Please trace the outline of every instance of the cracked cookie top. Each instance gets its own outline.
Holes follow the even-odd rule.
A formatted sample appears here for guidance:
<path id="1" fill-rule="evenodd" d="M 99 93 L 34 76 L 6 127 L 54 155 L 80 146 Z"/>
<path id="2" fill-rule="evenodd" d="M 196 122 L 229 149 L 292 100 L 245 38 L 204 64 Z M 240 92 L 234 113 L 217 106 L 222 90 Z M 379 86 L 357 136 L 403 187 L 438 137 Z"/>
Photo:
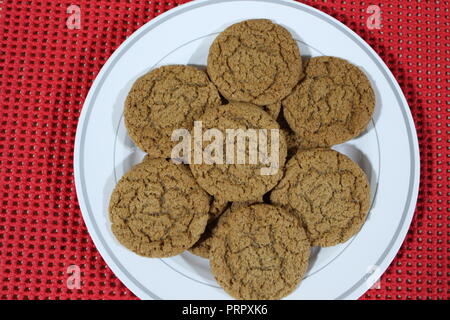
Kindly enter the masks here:
<path id="1" fill-rule="evenodd" d="M 327 147 L 347 141 L 357 136 L 365 130 L 372 116 L 375 105 L 375 95 L 367 76 L 357 67 L 343 59 L 325 56 L 309 59 L 305 64 L 305 78 L 296 87 L 289 96 L 282 101 L 284 115 L 291 128 L 298 135 L 300 144 L 302 148 Z"/>
<path id="2" fill-rule="evenodd" d="M 264 204 L 256 204 L 247 207 L 243 207 L 233 212 L 227 211 L 227 217 L 218 224 L 216 234 L 211 243 L 210 258 L 211 269 L 217 281 L 227 293 L 236 298 L 257 300 L 264 299 L 279 299 L 291 293 L 301 281 L 307 269 L 310 252 L 310 245 L 304 230 L 295 216 L 282 208 Z"/>
<path id="3" fill-rule="evenodd" d="M 366 218 L 370 203 L 370 188 L 365 174 L 359 166 L 346 156 L 335 151 L 315 149 L 317 150 L 300 151 L 287 163 L 284 177 L 271 193 L 271 200 L 273 204 L 282 206 L 298 215 L 305 228 L 312 245 L 325 247 L 343 243 L 359 231 Z"/>
<path id="4" fill-rule="evenodd" d="M 125 103 L 125 122 L 129 135 L 137 146 L 154 158 L 169 158 L 173 147 L 177 143 L 171 141 L 171 135 L 174 129 L 183 129 L 191 130 L 194 121 L 198 118 L 210 107 L 221 104 L 221 99 L 215 86 L 210 82 L 206 73 L 192 66 L 170 65 L 154 69 L 138 79 L 131 88 Z"/>
<path id="5" fill-rule="evenodd" d="M 210 164 L 205 163 L 199 164 L 191 163 L 190 168 L 199 185 L 211 195 L 230 201 L 243 201 L 252 200 L 264 195 L 268 191 L 274 187 L 281 178 L 286 156 L 286 142 L 277 122 L 259 107 L 248 103 L 233 102 L 226 105 L 208 109 L 201 118 L 203 130 L 214 129 L 220 131 L 225 138 L 230 129 L 252 129 L 257 131 L 261 129 L 267 129 L 267 150 L 270 158 L 272 151 L 271 129 L 278 129 L 279 141 L 278 156 L 278 167 L 274 166 L 274 174 L 268 175 L 262 175 L 261 168 L 270 168 L 270 164 L 265 164 L 261 162 L 260 154 L 256 151 L 258 158 L 256 164 L 250 164 L 249 149 L 249 139 L 245 140 L 245 150 L 241 150 L 245 155 L 245 164 L 238 164 L 238 138 L 233 139 L 232 145 L 234 152 L 234 157 L 227 153 L 227 143 L 223 143 L 223 164 L 214 163 Z M 206 149 L 211 142 L 204 140 L 202 148 Z M 228 157 L 233 158 L 232 163 L 226 161 Z"/>
<path id="6" fill-rule="evenodd" d="M 200 188 L 185 165 L 176 165 L 169 160 L 161 159 L 146 160 L 135 166 L 120 179 L 111 196 L 109 207 L 110 220 L 112 224 L 112 232 L 122 245 L 140 255 L 148 257 L 167 257 L 176 255 L 191 247 L 199 238 L 204 231 L 209 217 L 208 213 L 210 205 L 210 196 Z"/>
<path id="7" fill-rule="evenodd" d="M 298 82 L 302 73 L 302 63 L 297 43 L 286 29 L 265 19 L 255 19 L 234 24 L 220 33 L 211 46 L 209 51 L 207 71 L 211 79 L 225 98 L 230 101 L 236 101 L 249 102 L 261 106 L 269 105 L 279 101 L 289 94 L 292 89 Z"/>

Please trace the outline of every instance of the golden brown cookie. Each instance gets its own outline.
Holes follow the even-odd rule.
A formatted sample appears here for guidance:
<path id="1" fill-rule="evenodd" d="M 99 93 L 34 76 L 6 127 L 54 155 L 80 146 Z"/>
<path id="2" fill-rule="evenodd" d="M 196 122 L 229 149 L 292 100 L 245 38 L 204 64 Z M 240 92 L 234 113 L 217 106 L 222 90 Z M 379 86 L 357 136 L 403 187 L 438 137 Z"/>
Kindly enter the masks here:
<path id="1" fill-rule="evenodd" d="M 365 174 L 359 166 L 346 156 L 332 150 L 316 149 L 305 151 L 299 151 L 286 165 L 284 177 L 271 193 L 271 200 L 273 204 L 282 206 L 298 215 L 304 226 L 312 245 L 325 247 L 343 243 L 359 231 L 366 218 L 370 203 L 370 188 Z"/>
<path id="2" fill-rule="evenodd" d="M 217 235 L 212 239 L 210 254 L 210 263 L 211 269 L 217 281 L 228 294 L 239 299 L 279 299 L 291 293 L 298 285 L 302 279 L 307 269 L 310 252 L 310 245 L 304 230 L 295 216 L 282 208 L 264 204 L 256 204 L 230 213 L 226 220 L 226 222 L 217 227 Z"/>
<path id="3" fill-rule="evenodd" d="M 204 231 L 207 223 L 210 200 L 210 196 L 200 188 L 185 165 L 176 165 L 169 160 L 161 159 L 147 160 L 135 166 L 120 179 L 111 196 L 109 207 L 110 219 L 112 223 L 112 232 L 122 245 L 140 255 L 148 257 L 167 257 L 176 255 L 191 247 L 199 238 Z"/>
<path id="4" fill-rule="evenodd" d="M 261 108 L 275 119 L 277 119 L 281 113 L 281 110 L 282 106 L 281 101 L 280 101 L 264 106 Z M 230 102 L 226 99 L 221 95 L 220 94 L 221 100 L 221 104 L 224 105 L 229 103 Z"/>
<path id="5" fill-rule="evenodd" d="M 213 199 L 210 206 L 209 215 L 210 216 L 209 221 L 211 221 L 217 218 L 227 209 L 229 205 L 229 201 L 222 199 L 218 197 L 212 197 Z"/>
<path id="6" fill-rule="evenodd" d="M 248 103 L 233 102 L 226 105 L 208 109 L 200 119 L 204 131 L 211 129 L 217 129 L 226 137 L 230 129 L 253 129 L 259 136 L 259 129 L 267 129 L 268 143 L 267 149 L 270 158 L 273 154 L 272 165 L 262 163 L 258 151 L 255 165 L 250 163 L 248 138 L 244 148 L 237 148 L 238 138 L 231 139 L 235 143 L 231 145 L 234 152 L 234 157 L 230 157 L 233 163 L 228 165 L 226 161 L 229 156 L 226 151 L 226 143 L 224 143 L 223 164 L 209 163 L 196 164 L 191 160 L 190 168 L 197 182 L 211 195 L 219 197 L 229 201 L 245 201 L 258 198 L 274 187 L 281 178 L 286 156 L 286 142 L 283 134 L 279 129 L 278 123 L 259 107 Z M 278 134 L 279 140 L 278 154 L 271 152 L 272 146 L 272 128 Z M 244 164 L 238 163 L 238 154 L 245 154 Z M 211 142 L 205 141 L 203 146 L 204 150 Z M 271 170 L 271 174 L 266 173 Z"/>
<path id="7" fill-rule="evenodd" d="M 200 238 L 193 246 L 189 251 L 194 254 L 204 258 L 209 258 L 210 242 L 210 238 L 212 235 L 212 231 L 216 224 L 219 217 L 226 211 L 229 206 L 229 202 L 225 200 L 215 197 L 214 196 L 210 206 L 209 215 L 209 219 L 206 227 L 204 233 L 200 237 Z"/>
<path id="8" fill-rule="evenodd" d="M 174 129 L 192 129 L 193 121 L 201 116 L 205 110 L 221 103 L 217 89 L 209 80 L 206 73 L 191 66 L 170 65 L 155 69 L 141 77 L 135 82 L 126 99 L 124 112 L 125 122 L 129 135 L 136 145 L 152 157 L 170 158 L 172 149 L 177 142 L 171 142 L 171 136 Z"/>
<path id="9" fill-rule="evenodd" d="M 260 203 L 264 203 L 264 201 L 263 197 L 260 197 L 257 199 L 246 201 L 242 201 L 232 202 L 230 206 L 230 210 L 233 211 L 239 210 L 240 209 L 244 207 L 247 207 L 251 205 Z"/>
<path id="10" fill-rule="evenodd" d="M 211 46 L 209 51 L 207 71 L 211 79 L 225 98 L 230 101 L 237 101 L 248 102 L 262 106 L 269 105 L 279 101 L 289 94 L 294 86 L 298 83 L 302 73 L 302 63 L 298 46 L 296 42 L 285 28 L 268 20 L 262 19 L 248 20 L 232 25 L 219 34 Z"/>
<path id="11" fill-rule="evenodd" d="M 237 202 L 227 202 L 227 206 L 218 214 L 214 214 L 208 223 L 206 227 L 205 231 L 197 242 L 190 250 L 193 253 L 204 258 L 209 258 L 209 253 L 212 239 L 215 235 L 218 225 L 224 222 L 229 213 L 251 205 L 257 203 L 262 203 L 263 201 L 262 196 L 260 199 L 251 201 Z M 219 212 L 217 209 L 215 212 Z"/>
<path id="12" fill-rule="evenodd" d="M 263 110 L 267 112 L 268 114 L 272 116 L 272 118 L 277 119 L 280 113 L 281 109 L 281 102 L 277 102 L 263 107 Z"/>
<path id="13" fill-rule="evenodd" d="M 368 78 L 360 69 L 343 59 L 325 56 L 309 59 L 305 66 L 305 77 L 287 98 L 282 101 L 284 115 L 291 128 L 299 137 L 302 148 L 327 147 L 347 141 L 357 136 L 365 130 L 372 116 L 375 105 L 375 95 Z"/>

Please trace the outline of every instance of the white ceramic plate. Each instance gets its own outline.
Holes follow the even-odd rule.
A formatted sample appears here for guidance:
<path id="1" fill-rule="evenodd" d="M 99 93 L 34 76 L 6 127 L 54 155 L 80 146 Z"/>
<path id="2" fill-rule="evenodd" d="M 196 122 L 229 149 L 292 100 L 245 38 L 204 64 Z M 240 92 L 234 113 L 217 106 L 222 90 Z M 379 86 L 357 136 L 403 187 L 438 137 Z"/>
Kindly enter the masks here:
<path id="1" fill-rule="evenodd" d="M 230 298 L 216 283 L 209 270 L 208 261 L 186 252 L 173 258 L 151 259 L 138 256 L 121 246 L 111 233 L 107 210 L 110 195 L 118 179 L 134 164 L 140 161 L 143 155 L 128 138 L 123 121 L 123 103 L 132 84 L 139 76 L 156 66 L 168 64 L 182 64 L 205 65 L 209 46 L 217 34 L 229 25 L 242 20 L 254 18 L 267 18 L 288 28 L 298 42 L 303 56 L 331 55 L 344 58 L 361 67 L 369 77 L 375 89 L 377 102 L 374 117 L 368 129 L 359 137 L 335 148 L 353 158 L 367 173 L 372 189 L 372 205 L 367 222 L 356 236 L 344 244 L 324 249 L 313 248 L 310 267 L 306 277 L 288 299 L 356 299 L 369 289 L 391 262 L 405 237 L 415 208 L 419 179 L 419 156 L 417 139 L 413 122 L 407 103 L 394 77 L 380 58 L 361 38 L 335 19 L 311 7 L 290 1 L 270 0 L 202 0 L 178 7 L 152 20 L 137 31 L 116 50 L 98 75 L 85 101 L 77 131 L 75 150 L 75 173 L 77 193 L 84 219 L 97 248 L 113 272 L 139 297 L 145 299 L 225 299 Z"/>

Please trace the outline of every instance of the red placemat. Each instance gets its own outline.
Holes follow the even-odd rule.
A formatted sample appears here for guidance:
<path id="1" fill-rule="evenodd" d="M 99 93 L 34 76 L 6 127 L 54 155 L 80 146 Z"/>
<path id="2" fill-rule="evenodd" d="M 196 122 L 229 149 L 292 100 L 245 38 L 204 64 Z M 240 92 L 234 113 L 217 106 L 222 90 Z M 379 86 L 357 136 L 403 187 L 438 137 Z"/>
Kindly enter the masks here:
<path id="1" fill-rule="evenodd" d="M 88 234 L 77 203 L 73 172 L 73 150 L 76 127 L 84 99 L 97 73 L 115 49 L 138 28 L 154 17 L 187 1 L 109 0 L 88 1 L 0 0 L 0 280 L 0 299 L 137 299 L 134 295 L 115 277 L 100 256 Z M 450 64 L 449 1 L 421 1 L 399 0 L 379 5 L 381 12 L 381 27 L 369 30 L 366 19 L 378 12 L 366 13 L 371 2 L 343 0 L 311 0 L 304 2 L 337 18 L 364 38 L 380 55 L 395 75 L 405 94 L 415 120 L 421 151 L 421 183 L 417 208 L 409 233 L 396 258 L 381 278 L 378 288 L 369 290 L 362 299 L 449 299 L 449 270 L 450 128 Z M 71 265 L 79 266 L 81 273 L 80 289 L 68 289 L 67 282 Z M 80 28 L 76 29 L 78 8 L 71 5 L 80 7 Z M 376 20 L 369 20 L 369 26 L 377 27 Z"/>

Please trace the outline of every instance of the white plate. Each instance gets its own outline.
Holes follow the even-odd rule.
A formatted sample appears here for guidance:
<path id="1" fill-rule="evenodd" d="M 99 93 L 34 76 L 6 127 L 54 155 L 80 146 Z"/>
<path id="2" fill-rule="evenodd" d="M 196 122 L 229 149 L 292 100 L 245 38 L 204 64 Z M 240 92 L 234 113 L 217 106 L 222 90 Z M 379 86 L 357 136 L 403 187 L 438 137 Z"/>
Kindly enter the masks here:
<path id="1" fill-rule="evenodd" d="M 75 173 L 77 193 L 83 216 L 91 236 L 105 261 L 122 282 L 140 298 L 185 299 L 225 299 L 230 298 L 216 283 L 209 270 L 208 261 L 186 252 L 173 258 L 151 259 L 138 256 L 121 246 L 111 233 L 107 210 L 110 194 L 118 179 L 135 163 L 141 160 L 143 155 L 133 144 L 127 136 L 122 117 L 124 100 L 133 82 L 141 75 L 156 66 L 168 64 L 182 64 L 205 65 L 209 46 L 217 34 L 229 25 L 242 20 L 254 18 L 268 18 L 288 28 L 298 41 L 303 56 L 331 55 L 344 58 L 361 67 L 369 77 L 375 89 L 377 102 L 373 120 L 368 129 L 358 138 L 335 148 L 351 156 L 367 173 L 372 189 L 373 204 L 367 221 L 360 232 L 345 244 L 325 249 L 314 248 L 308 274 L 297 289 L 287 299 L 357 299 L 372 285 L 392 261 L 406 234 L 415 208 L 419 179 L 419 156 L 417 139 L 413 122 L 406 100 L 392 74 L 376 53 L 357 35 L 335 19 L 315 9 L 295 2 L 275 0 L 203 0 L 181 6 L 157 17 L 138 30 L 117 49 L 97 76 L 84 104 L 77 132 L 75 148 Z"/>

